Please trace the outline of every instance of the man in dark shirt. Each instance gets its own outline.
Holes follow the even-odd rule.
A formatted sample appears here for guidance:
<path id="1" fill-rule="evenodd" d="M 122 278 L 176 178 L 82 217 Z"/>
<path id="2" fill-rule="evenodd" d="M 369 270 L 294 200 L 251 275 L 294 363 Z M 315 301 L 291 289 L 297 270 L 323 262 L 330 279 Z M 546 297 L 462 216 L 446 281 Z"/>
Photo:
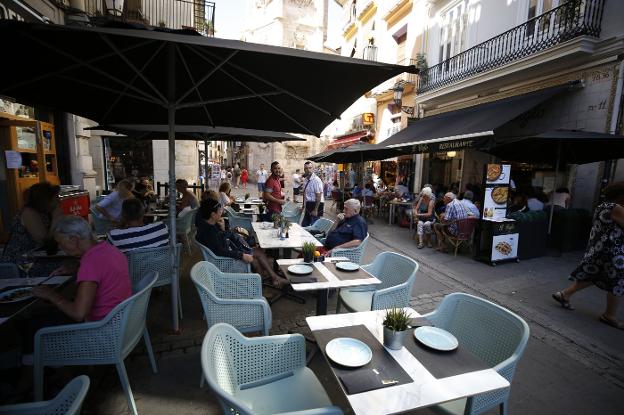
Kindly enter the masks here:
<path id="1" fill-rule="evenodd" d="M 274 161 L 270 166 L 272 175 L 266 180 L 263 196 L 267 206 L 267 214 L 270 216 L 274 214 L 281 214 L 282 210 L 282 207 L 286 202 L 282 193 L 282 187 L 280 181 L 280 177 L 282 173 L 282 169 L 278 161 Z"/>
<path id="2" fill-rule="evenodd" d="M 329 233 L 325 241 L 325 248 L 330 252 L 336 248 L 353 248 L 359 246 L 362 241 L 367 237 L 367 223 L 359 214 L 361 205 L 358 199 L 350 199 L 344 202 L 344 219 L 340 221 L 334 230 Z"/>
<path id="3" fill-rule="evenodd" d="M 196 239 L 200 243 L 208 248 L 216 255 L 241 260 L 251 265 L 256 272 L 262 275 L 269 275 L 274 286 L 279 287 L 289 282 L 285 279 L 274 272 L 269 260 L 264 252 L 261 248 L 257 247 L 245 253 L 238 244 L 232 243 L 232 239 L 237 237 L 226 231 L 223 216 L 223 209 L 219 202 L 213 199 L 206 199 L 201 202 L 199 213 L 203 219 L 203 223 L 199 223 Z"/>

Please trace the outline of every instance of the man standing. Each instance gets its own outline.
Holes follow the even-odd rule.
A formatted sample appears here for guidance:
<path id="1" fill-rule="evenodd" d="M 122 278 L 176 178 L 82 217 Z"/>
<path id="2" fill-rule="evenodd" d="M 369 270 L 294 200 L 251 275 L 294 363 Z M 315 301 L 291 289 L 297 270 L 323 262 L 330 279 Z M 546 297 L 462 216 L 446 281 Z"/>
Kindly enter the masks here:
<path id="1" fill-rule="evenodd" d="M 270 176 L 263 185 L 263 198 L 266 203 L 267 211 L 266 215 L 269 219 L 274 214 L 281 214 L 282 210 L 282 206 L 286 203 L 282 192 L 282 188 L 280 182 L 280 177 L 282 170 L 279 162 L 275 161 L 270 166 L 272 174 Z"/>
<path id="2" fill-rule="evenodd" d="M 298 196 L 300 192 L 301 180 L 300 169 L 296 169 L 296 172 L 292 175 L 293 187 L 293 201 L 298 204 L 298 200 L 297 196 Z"/>
<path id="3" fill-rule="evenodd" d="M 265 169 L 265 165 L 261 163 L 259 170 L 256 171 L 256 179 L 258 188 L 259 196 L 259 197 L 263 197 L 263 194 L 265 190 L 265 184 L 267 180 L 268 176 L 268 172 Z"/>
<path id="4" fill-rule="evenodd" d="M 318 218 L 323 216 L 324 203 L 323 184 L 321 180 L 314 172 L 314 166 L 312 162 L 309 161 L 304 164 L 304 171 L 305 181 L 303 193 L 303 201 L 304 217 L 301 225 L 305 227 L 313 224 Z"/>
<path id="5" fill-rule="evenodd" d="M 356 174 L 354 170 L 352 165 L 350 166 L 349 175 L 349 183 L 351 188 L 355 187 L 356 183 Z"/>

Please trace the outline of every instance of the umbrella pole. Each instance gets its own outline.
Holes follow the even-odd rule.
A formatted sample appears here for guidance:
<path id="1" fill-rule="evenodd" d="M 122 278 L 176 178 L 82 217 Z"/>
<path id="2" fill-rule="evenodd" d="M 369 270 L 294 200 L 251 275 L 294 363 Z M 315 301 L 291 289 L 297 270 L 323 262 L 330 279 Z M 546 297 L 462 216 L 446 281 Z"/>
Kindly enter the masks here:
<path id="1" fill-rule="evenodd" d="M 172 306 L 173 330 L 174 334 L 180 334 L 178 314 L 179 285 L 177 256 L 176 247 L 177 243 L 176 220 L 176 189 L 175 184 L 176 180 L 175 167 L 175 108 L 174 104 L 175 90 L 175 53 L 174 44 L 169 44 L 169 64 L 168 97 L 169 101 L 168 114 L 168 122 L 169 178 L 169 203 L 170 235 L 169 239 L 172 265 L 172 282 L 171 286 Z"/>
<path id="2" fill-rule="evenodd" d="M 561 141 L 559 139 L 558 143 L 556 163 L 555 170 L 553 196 L 551 199 L 549 219 L 548 232 L 549 237 L 551 235 L 551 231 L 554 212 L 554 202 L 553 204 L 554 196 L 554 192 L 556 191 L 557 185 L 558 175 L 560 160 L 561 145 Z"/>
<path id="3" fill-rule="evenodd" d="M 208 163 L 208 141 L 204 139 L 204 190 L 208 190 L 209 188 L 209 184 Z"/>

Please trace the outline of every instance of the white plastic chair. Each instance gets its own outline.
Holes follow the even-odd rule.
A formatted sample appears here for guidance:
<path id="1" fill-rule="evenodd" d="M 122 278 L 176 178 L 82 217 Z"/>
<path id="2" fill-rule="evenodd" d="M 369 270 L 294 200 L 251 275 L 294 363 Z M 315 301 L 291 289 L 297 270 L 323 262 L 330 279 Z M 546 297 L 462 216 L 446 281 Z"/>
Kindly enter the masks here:
<path id="1" fill-rule="evenodd" d="M 305 338 L 299 334 L 247 338 L 230 325 L 222 323 L 213 326 L 208 332 L 202 344 L 201 359 L 204 376 L 219 400 L 223 413 L 247 415 L 260 414 L 343 414 L 339 408 L 331 405 L 330 399 L 316 376 L 306 365 Z"/>
<path id="2" fill-rule="evenodd" d="M 248 216 L 240 214 L 236 212 L 231 207 L 227 206 L 224 209 L 230 225 L 230 229 L 237 227 L 241 227 L 247 230 L 251 234 L 253 233 L 253 229 L 251 224 L 252 222 L 252 218 Z"/>
<path id="3" fill-rule="evenodd" d="M 96 235 L 106 235 L 109 231 L 115 227 L 113 222 L 104 217 L 102 217 L 100 213 L 93 207 L 90 210 L 93 227 Z"/>
<path id="4" fill-rule="evenodd" d="M 215 255 L 210 249 L 202 244 L 196 240 L 196 244 L 198 245 L 203 256 L 205 261 L 212 263 L 220 270 L 223 272 L 232 273 L 247 273 L 251 272 L 251 268 L 249 264 L 241 260 L 236 259 L 227 257 L 223 257 Z"/>
<path id="5" fill-rule="evenodd" d="M 190 274 L 199 294 L 207 324 L 209 328 L 218 323 L 227 323 L 232 325 L 242 332 L 249 332 L 260 331 L 267 336 L 271 327 L 272 316 L 270 307 L 267 301 L 262 295 L 262 279 L 259 274 L 251 273 L 225 273 L 221 271 L 212 263 L 205 261 L 201 261 L 194 265 Z"/>
<path id="6" fill-rule="evenodd" d="M 445 297 L 436 310 L 424 316 L 428 319 L 437 327 L 447 330 L 457 338 L 460 345 L 489 365 L 511 383 L 515 372 L 516 366 L 523 353 L 529 338 L 529 327 L 523 319 L 514 313 L 500 306 L 486 300 L 465 293 L 454 293 Z M 434 407 L 436 412 L 447 414 L 479 414 L 499 405 L 500 414 L 507 414 L 510 387 L 504 389 L 485 393 L 464 399 L 453 401 Z"/>
<path id="7" fill-rule="evenodd" d="M 366 237 L 357 247 L 351 248 L 338 248 L 332 250 L 331 256 L 336 257 L 347 257 L 351 261 L 360 264 L 368 242 L 369 238 L 369 232 Z"/>
<path id="8" fill-rule="evenodd" d="M 43 399 L 43 372 L 45 366 L 94 365 L 115 364 L 131 413 L 136 415 L 137 411 L 124 364 L 124 360 L 143 337 L 153 372 L 158 372 L 145 322 L 147 309 L 152 288 L 158 278 L 158 273 L 152 272 L 143 278 L 137 287 L 140 291 L 116 306 L 105 318 L 99 321 L 48 327 L 39 330 L 35 337 L 34 370 L 34 384 L 35 400 Z"/>
<path id="9" fill-rule="evenodd" d="M 176 234 L 183 239 L 186 245 L 189 254 L 192 254 L 191 240 L 189 236 L 192 230 L 192 225 L 195 219 L 198 208 L 195 208 L 181 217 L 176 217 Z"/>
<path id="10" fill-rule="evenodd" d="M 0 415 L 74 415 L 79 414 L 90 385 L 90 378 L 84 375 L 75 378 L 71 381 L 58 393 L 56 397 L 48 401 L 34 402 L 0 406 Z"/>
<path id="11" fill-rule="evenodd" d="M 409 303 L 413 286 L 419 266 L 415 260 L 401 254 L 389 252 L 382 252 L 376 256 L 371 264 L 363 265 L 362 268 L 383 282 L 379 285 L 340 290 L 337 303 L 336 313 L 340 312 L 341 304 L 350 312 L 355 312 L 407 307 Z"/>
<path id="12" fill-rule="evenodd" d="M 180 318 L 183 318 L 181 296 L 179 286 L 180 264 L 181 244 L 177 242 L 175 255 L 177 274 L 173 274 L 170 248 L 168 245 L 161 247 L 131 250 L 125 253 L 128 259 L 129 270 L 132 286 L 135 287 L 147 273 L 153 271 L 158 273 L 158 279 L 153 287 L 158 287 L 173 284 L 174 278 L 178 280 L 177 300 Z"/>

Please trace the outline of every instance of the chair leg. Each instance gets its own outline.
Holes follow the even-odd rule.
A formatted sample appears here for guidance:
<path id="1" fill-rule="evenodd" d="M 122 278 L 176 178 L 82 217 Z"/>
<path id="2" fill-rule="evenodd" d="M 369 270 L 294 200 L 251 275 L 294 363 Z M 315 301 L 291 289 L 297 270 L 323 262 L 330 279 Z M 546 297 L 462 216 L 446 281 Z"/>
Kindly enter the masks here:
<path id="1" fill-rule="evenodd" d="M 43 391 L 44 371 L 44 367 L 36 362 L 35 358 L 35 363 L 33 367 L 33 375 L 34 391 L 34 395 L 35 401 L 43 401 Z"/>
<path id="2" fill-rule="evenodd" d="M 126 396 L 127 402 L 130 412 L 134 415 L 138 415 L 135 402 L 133 396 L 130 386 L 125 367 L 123 361 L 119 361 L 121 362 L 116 363 L 116 367 L 120 380 L 122 388 Z"/>
<path id="3" fill-rule="evenodd" d="M 505 401 L 499 404 L 499 414 L 502 415 L 508 415 L 508 408 L 507 401 Z"/>
<path id="4" fill-rule="evenodd" d="M 203 387 L 205 383 L 205 377 L 203 373 L 203 371 L 202 371 L 200 379 L 200 388 L 204 388 Z"/>
<path id="5" fill-rule="evenodd" d="M 192 251 L 189 237 L 188 233 L 186 234 L 185 235 L 186 242 L 187 248 L 187 250 L 190 256 L 192 253 Z"/>
<path id="6" fill-rule="evenodd" d="M 340 291 L 338 291 L 337 297 L 336 314 L 338 314 L 340 313 L 341 305 Z"/>
<path id="7" fill-rule="evenodd" d="M 149 360 L 154 374 L 158 373 L 157 365 L 156 364 L 152 346 L 147 327 L 144 330 L 143 336 Z"/>
<path id="8" fill-rule="evenodd" d="M 455 258 L 457 255 L 458 249 L 461 243 L 462 242 L 456 242 L 458 243 L 454 244 L 455 245 L 454 254 Z"/>
<path id="9" fill-rule="evenodd" d="M 181 291 L 178 287 L 178 300 L 179 318 L 182 319 L 183 319 L 182 303 L 181 300 Z"/>

